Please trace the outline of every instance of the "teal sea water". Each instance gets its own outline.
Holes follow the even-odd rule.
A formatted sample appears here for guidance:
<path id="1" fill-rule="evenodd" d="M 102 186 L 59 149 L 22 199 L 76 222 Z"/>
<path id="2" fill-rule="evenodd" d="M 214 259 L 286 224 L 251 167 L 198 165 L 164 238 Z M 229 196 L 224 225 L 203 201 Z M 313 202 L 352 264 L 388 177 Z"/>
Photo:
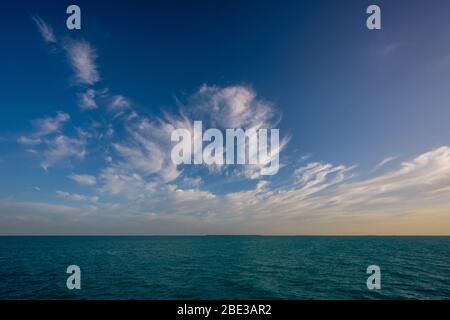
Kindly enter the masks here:
<path id="1" fill-rule="evenodd" d="M 200 236 L 196 237 L 0 237 L 0 299 L 450 299 L 450 237 L 310 237 Z M 66 287 L 66 267 L 72 263 L 81 267 L 81 290 L 69 291 Z M 369 291 L 366 286 L 366 267 L 373 264 L 381 266 L 381 290 Z"/>

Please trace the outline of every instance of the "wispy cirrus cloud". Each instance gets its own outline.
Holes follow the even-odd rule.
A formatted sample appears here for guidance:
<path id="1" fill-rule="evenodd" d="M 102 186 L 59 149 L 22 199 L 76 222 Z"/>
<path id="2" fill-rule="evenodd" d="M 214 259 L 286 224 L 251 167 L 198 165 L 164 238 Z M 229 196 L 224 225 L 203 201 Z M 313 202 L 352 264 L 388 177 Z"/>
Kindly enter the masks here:
<path id="1" fill-rule="evenodd" d="M 71 174 L 67 176 L 70 179 L 76 182 L 81 185 L 85 185 L 90 186 L 96 185 L 96 177 L 91 175 L 81 174 Z"/>
<path id="2" fill-rule="evenodd" d="M 164 152 L 154 146 L 155 136 L 166 137 L 173 127 L 184 127 L 190 130 L 190 120 L 185 116 L 167 116 L 154 123 L 142 117 L 130 127 L 130 139 L 125 145 L 115 145 L 116 151 L 122 160 L 102 172 L 102 191 L 115 195 L 126 194 L 130 189 L 132 194 L 138 194 L 144 199 L 145 207 L 152 206 L 151 220 L 155 221 L 170 213 L 182 216 L 204 212 L 209 220 L 224 219 L 227 215 L 238 220 L 241 215 L 250 216 L 254 219 L 283 217 L 282 220 L 296 219 L 300 217 L 307 217 L 320 220 L 326 217 L 337 217 L 346 212 L 357 210 L 362 214 L 378 208 L 380 214 L 394 206 L 405 208 L 416 199 L 425 202 L 432 199 L 431 194 L 449 196 L 450 192 L 446 186 L 450 178 L 450 148 L 445 146 L 425 153 L 401 164 L 399 169 L 380 174 L 370 179 L 357 178 L 356 165 L 336 165 L 320 162 L 310 162 L 294 170 L 291 179 L 272 187 L 269 181 L 259 181 L 253 189 L 217 195 L 207 190 L 208 186 L 204 185 L 205 190 L 199 190 L 200 182 L 189 185 L 189 181 L 196 181 L 192 177 L 183 179 L 178 184 L 171 184 L 171 188 L 155 188 L 155 185 L 147 180 L 148 174 L 158 173 L 163 166 Z M 391 157 L 381 162 L 380 167 L 395 159 Z M 155 190 L 159 190 L 164 195 L 155 197 Z M 290 222 L 281 227 L 284 231 Z M 143 147 L 153 152 L 146 153 Z M 154 160 L 148 161 L 156 156 Z"/>
<path id="3" fill-rule="evenodd" d="M 38 145 L 42 143 L 42 140 L 38 137 L 35 138 L 31 137 L 22 136 L 17 140 L 19 144 L 25 145 L 32 146 Z"/>
<path id="4" fill-rule="evenodd" d="M 50 43 L 56 43 L 57 41 L 53 31 L 52 27 L 45 22 L 41 17 L 37 16 L 33 16 L 32 18 L 45 42 Z"/>
<path id="5" fill-rule="evenodd" d="M 20 144 L 30 146 L 35 146 L 39 145 L 43 142 L 42 139 L 44 137 L 52 134 L 61 132 L 63 125 L 70 120 L 70 116 L 64 112 L 58 111 L 56 116 L 36 119 L 31 121 L 35 131 L 28 136 L 22 136 L 18 138 L 17 142 Z"/>
<path id="6" fill-rule="evenodd" d="M 90 110 L 95 109 L 98 107 L 96 101 L 95 102 L 96 93 L 94 89 L 89 89 L 85 92 L 81 94 L 80 95 L 80 100 L 79 105 L 81 110 Z"/>
<path id="7" fill-rule="evenodd" d="M 113 167 L 108 167 L 102 170 L 99 178 L 102 183 L 99 189 L 100 193 L 106 193 L 115 196 L 123 197 L 131 199 L 144 198 L 150 195 L 155 190 L 155 186 L 154 182 L 147 182 L 142 176 L 137 173 L 133 173 L 128 170 L 115 166 Z"/>
<path id="8" fill-rule="evenodd" d="M 363 205 L 369 201 L 386 198 L 398 200 L 398 204 L 430 199 L 430 194 L 447 186 L 450 181 L 450 147 L 443 146 L 424 153 L 411 160 L 401 163 L 400 168 L 385 173 L 374 178 L 356 182 L 352 184 L 343 186 L 340 190 L 339 195 L 330 197 L 330 199 L 337 204 L 346 204 L 348 205 L 359 204 Z"/>
<path id="9" fill-rule="evenodd" d="M 220 194 L 187 186 L 183 188 L 174 184 L 156 185 L 147 182 L 142 176 L 120 172 L 119 168 L 104 170 L 102 179 L 110 179 L 102 187 L 112 189 L 107 191 L 110 195 L 122 196 L 128 194 L 131 201 L 126 201 L 116 205 L 96 203 L 96 220 L 89 214 L 84 215 L 80 209 L 66 209 L 68 216 L 73 214 L 79 222 L 85 221 L 92 228 L 100 228 L 112 214 L 132 230 L 146 231 L 159 234 L 170 233 L 230 233 L 231 229 L 236 233 L 299 234 L 303 233 L 362 234 L 375 230 L 371 225 L 380 226 L 379 221 L 388 218 L 393 225 L 405 224 L 409 231 L 435 233 L 450 227 L 450 220 L 448 216 L 450 193 L 448 182 L 450 178 L 450 147 L 445 146 L 424 153 L 402 163 L 400 167 L 371 178 L 361 178 L 354 174 L 356 167 L 317 162 L 311 162 L 298 168 L 291 179 L 275 186 L 269 180 L 261 180 L 250 189 Z M 32 205 L 14 204 L 15 216 L 1 217 L 2 222 L 20 221 L 20 217 L 30 217 L 27 213 Z M 88 196 L 60 193 L 60 197 L 73 201 L 91 201 Z M 0 207 L 11 208 L 11 204 L 0 202 Z M 123 230 L 111 227 L 111 233 Z M 52 206 L 41 204 L 35 208 Z M 389 232 L 389 228 L 381 232 Z"/>
<path id="10" fill-rule="evenodd" d="M 180 113 L 188 115 L 191 119 L 201 119 L 206 127 L 225 129 L 232 128 L 239 128 L 257 130 L 262 128 L 267 129 L 276 128 L 281 119 L 281 113 L 277 107 L 272 103 L 259 97 L 253 89 L 247 86 L 238 85 L 225 87 L 211 86 L 203 84 L 197 92 L 190 97 L 186 109 L 182 109 Z M 263 169 L 268 173 L 270 164 L 275 160 L 278 162 L 280 153 L 285 149 L 291 139 L 290 135 L 283 135 L 280 140 L 277 148 L 272 147 L 269 139 L 268 147 L 271 149 L 270 157 L 260 158 L 258 165 L 246 165 L 238 169 L 235 173 L 241 176 L 251 179 L 256 179 L 261 177 L 261 173 Z M 220 167 L 212 165 L 207 167 L 213 172 L 220 172 L 227 169 L 224 165 Z M 281 163 L 279 167 L 284 166 Z"/>
<path id="11" fill-rule="evenodd" d="M 74 82 L 78 84 L 83 84 L 92 85 L 96 83 L 100 80 L 100 77 L 96 63 L 97 55 L 96 50 L 88 42 L 83 40 L 79 41 L 69 40 L 64 43 L 63 47 L 66 51 L 68 59 L 73 70 L 75 74 Z"/>
<path id="12" fill-rule="evenodd" d="M 424 153 L 408 161 L 403 162 L 400 167 L 395 170 L 381 174 L 374 178 L 364 179 L 356 179 L 355 171 L 356 167 L 313 162 L 299 168 L 291 184 L 287 182 L 275 188 L 265 181 L 257 184 L 254 189 L 218 195 L 210 194 L 203 199 L 204 203 L 196 205 L 203 193 L 180 191 L 170 196 L 171 201 L 166 204 L 157 201 L 151 202 L 152 207 L 168 214 L 170 209 L 180 215 L 197 212 L 203 212 L 209 221 L 213 220 L 217 223 L 239 225 L 246 224 L 245 230 L 259 230 L 263 233 L 301 233 L 307 230 L 317 230 L 317 225 L 324 226 L 322 231 L 334 232 L 327 226 L 331 220 L 340 228 L 338 233 L 363 233 L 370 229 L 365 226 L 356 226 L 347 216 L 352 217 L 358 221 L 384 219 L 388 214 L 392 222 L 397 223 L 401 220 L 413 230 L 420 230 L 421 226 L 400 218 L 411 216 L 414 220 L 416 215 L 428 208 L 435 207 L 440 216 L 444 207 L 449 209 L 450 191 L 448 184 L 450 180 L 450 147 L 445 146 Z M 433 210 L 428 210 L 429 219 L 436 219 Z M 200 217 L 197 223 L 203 223 L 204 227 L 208 225 Z M 339 221 L 344 221 L 347 227 L 339 225 Z M 183 195 L 182 203 L 178 198 Z M 437 226 L 433 229 L 443 230 Z"/>
<path id="13" fill-rule="evenodd" d="M 80 201 L 87 200 L 87 198 L 86 196 L 74 193 L 73 194 L 71 193 L 57 190 L 56 193 L 57 197 L 64 199 L 75 201 Z"/>
<path id="14" fill-rule="evenodd" d="M 57 45 L 66 52 L 67 58 L 75 74 L 74 79 L 74 84 L 85 85 L 93 85 L 100 80 L 100 76 L 96 62 L 97 56 L 96 49 L 88 42 L 84 40 L 78 40 L 66 39 Z M 52 27 L 41 18 L 38 16 L 32 16 L 33 20 L 46 43 L 58 43 L 54 34 Z M 91 96 L 94 91 L 88 91 L 85 97 L 87 98 L 82 105 L 88 109 L 94 108 L 94 104 Z"/>
<path id="15" fill-rule="evenodd" d="M 101 105 L 106 103 L 106 101 L 109 97 L 109 88 L 97 89 L 88 88 L 87 90 L 78 94 L 78 101 L 79 109 L 82 111 L 97 109 Z"/>
<path id="16" fill-rule="evenodd" d="M 40 137 L 51 134 L 56 132 L 60 132 L 64 123 L 68 122 L 70 119 L 70 115 L 62 111 L 58 111 L 56 116 L 37 119 L 32 121 L 32 123 L 36 130 L 34 135 Z"/>
<path id="17" fill-rule="evenodd" d="M 84 159 L 87 152 L 86 149 L 86 140 L 77 138 L 73 138 L 63 135 L 59 135 L 54 138 L 50 139 L 46 141 L 46 147 L 43 153 L 43 161 L 41 162 L 41 166 L 44 170 L 48 170 L 48 168 L 63 160 L 74 158 L 81 160 Z"/>
<path id="18" fill-rule="evenodd" d="M 133 183 L 144 187 L 155 179 L 164 184 L 179 178 L 182 172 L 181 168 L 173 163 L 170 157 L 172 144 L 170 138 L 173 130 L 181 128 L 188 130 L 193 138 L 193 120 L 202 120 L 205 127 L 214 127 L 225 128 L 234 125 L 240 128 L 248 128 L 257 129 L 263 126 L 271 127 L 277 124 L 279 120 L 279 114 L 273 105 L 260 99 L 252 89 L 242 86 L 234 86 L 222 88 L 203 85 L 196 93 L 189 98 L 186 106 L 181 105 L 177 114 L 164 113 L 163 117 L 155 117 L 151 119 L 140 115 L 131 108 L 131 104 L 122 96 L 115 96 L 113 100 L 114 108 L 121 110 L 127 109 L 130 116 L 122 118 L 126 135 L 120 140 L 112 144 L 112 149 L 117 154 L 116 161 L 103 171 L 101 181 L 105 184 L 101 187 L 101 191 L 119 194 L 123 185 Z M 246 178 L 259 179 L 261 168 L 269 164 L 272 159 L 267 159 L 259 165 L 243 166 L 242 170 Z M 230 174 L 240 174 L 235 168 L 231 169 L 224 166 L 204 165 L 212 172 L 223 175 L 225 170 Z M 290 137 L 284 137 L 278 149 L 271 150 L 272 157 L 278 157 L 279 153 L 286 147 Z M 207 112 L 208 104 L 211 110 Z"/>
<path id="19" fill-rule="evenodd" d="M 193 118 L 205 120 L 210 127 L 225 128 L 250 128 L 257 129 L 262 127 L 267 128 L 272 128 L 278 124 L 281 115 L 274 105 L 267 101 L 258 98 L 256 92 L 252 89 L 246 86 L 230 86 L 226 87 L 212 86 L 204 84 L 200 88 L 196 93 L 189 98 L 188 108 Z"/>
<path id="20" fill-rule="evenodd" d="M 397 159 L 397 157 L 391 156 L 385 158 L 376 165 L 373 170 L 375 171 L 386 165 L 386 164 L 391 162 Z"/>
<path id="21" fill-rule="evenodd" d="M 195 189 L 200 187 L 204 182 L 202 178 L 198 176 L 199 177 L 184 177 L 181 183 L 182 183 L 182 185 L 188 188 L 193 188 Z"/>
<path id="22" fill-rule="evenodd" d="M 57 197 L 62 199 L 74 201 L 87 201 L 96 202 L 100 199 L 96 196 L 88 196 L 75 193 L 73 193 L 57 190 L 56 193 Z"/>
<path id="23" fill-rule="evenodd" d="M 109 105 L 109 108 L 114 111 L 120 111 L 129 108 L 131 105 L 131 101 L 122 95 L 117 95 L 113 96 Z"/>
<path id="24" fill-rule="evenodd" d="M 28 136 L 24 135 L 18 138 L 17 143 L 33 148 L 26 150 L 40 157 L 41 161 L 40 165 L 45 170 L 64 160 L 68 160 L 74 158 L 82 160 L 87 153 L 86 147 L 87 141 L 91 136 L 89 133 L 79 128 L 75 128 L 77 135 L 71 137 L 63 133 L 64 124 L 70 121 L 70 115 L 59 110 L 56 115 L 37 119 L 31 121 L 34 130 Z"/>
<path id="25" fill-rule="evenodd" d="M 156 179 L 163 183 L 171 181 L 178 177 L 180 173 L 170 158 L 170 137 L 169 132 L 164 131 L 169 129 L 151 122 L 147 119 L 142 119 L 127 125 L 128 136 L 122 142 L 111 145 L 117 156 L 115 161 L 102 171 L 100 177 L 103 184 L 101 190 L 114 194 L 118 194 L 125 190 L 135 190 L 129 186 L 134 185 L 144 190 L 147 184 Z"/>

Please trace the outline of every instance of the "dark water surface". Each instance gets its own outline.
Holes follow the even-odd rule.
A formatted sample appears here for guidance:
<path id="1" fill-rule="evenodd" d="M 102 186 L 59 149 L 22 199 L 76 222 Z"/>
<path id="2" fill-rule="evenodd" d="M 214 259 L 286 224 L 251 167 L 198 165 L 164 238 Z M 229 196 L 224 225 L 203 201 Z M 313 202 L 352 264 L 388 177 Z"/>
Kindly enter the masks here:
<path id="1" fill-rule="evenodd" d="M 257 236 L 141 237 L 0 237 L 0 299 L 450 299 L 450 237 L 261 237 Z M 67 290 L 66 285 L 66 267 L 72 263 L 81 267 L 81 290 Z M 370 265 L 378 265 L 381 269 L 381 290 L 369 291 L 366 286 L 366 268 Z"/>

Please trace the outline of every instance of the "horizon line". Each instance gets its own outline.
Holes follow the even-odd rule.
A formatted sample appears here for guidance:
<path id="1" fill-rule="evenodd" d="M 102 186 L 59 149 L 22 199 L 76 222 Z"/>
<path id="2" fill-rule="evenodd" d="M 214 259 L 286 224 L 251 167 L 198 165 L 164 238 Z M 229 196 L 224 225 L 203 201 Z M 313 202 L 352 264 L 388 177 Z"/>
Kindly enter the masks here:
<path id="1" fill-rule="evenodd" d="M 380 235 L 374 234 L 302 234 L 0 234 L 0 237 L 450 237 L 450 234 L 406 234 L 402 235 L 388 234 L 382 234 Z"/>

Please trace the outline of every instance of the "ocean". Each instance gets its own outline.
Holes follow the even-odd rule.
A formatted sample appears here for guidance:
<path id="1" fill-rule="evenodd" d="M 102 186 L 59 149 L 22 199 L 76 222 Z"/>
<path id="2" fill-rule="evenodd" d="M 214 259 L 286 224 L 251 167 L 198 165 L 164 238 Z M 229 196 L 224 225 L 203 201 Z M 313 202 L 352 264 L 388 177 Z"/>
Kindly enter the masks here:
<path id="1" fill-rule="evenodd" d="M 298 236 L 287 237 L 244 236 L 128 236 L 50 237 L 0 237 L 0 299 L 268 299 L 450 299 L 450 237 L 318 237 Z M 66 286 L 67 275 L 66 268 L 70 265 L 78 265 L 81 270 L 81 290 L 68 290 Z M 366 281 L 369 276 L 366 272 L 368 265 L 378 265 L 381 270 L 381 290 L 368 290 Z"/>

